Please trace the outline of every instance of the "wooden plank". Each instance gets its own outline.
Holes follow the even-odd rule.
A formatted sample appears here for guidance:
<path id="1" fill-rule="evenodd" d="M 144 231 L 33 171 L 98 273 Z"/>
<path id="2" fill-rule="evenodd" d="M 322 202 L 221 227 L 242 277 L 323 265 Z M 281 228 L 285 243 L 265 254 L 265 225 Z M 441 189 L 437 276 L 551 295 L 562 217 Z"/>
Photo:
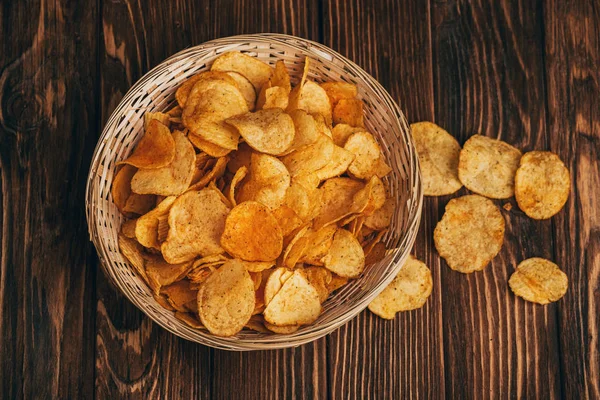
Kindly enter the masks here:
<path id="1" fill-rule="evenodd" d="M 557 263 L 569 276 L 569 288 L 564 298 L 558 302 L 558 310 L 562 381 L 563 393 L 567 399 L 600 398 L 600 295 L 600 78 L 600 7 L 597 1 L 562 2 L 553 0 L 544 3 L 546 74 L 548 101 L 548 125 L 549 149 L 559 154 L 571 173 L 572 184 L 570 198 L 565 207 L 552 221 L 556 240 L 554 256 Z"/>
<path id="2" fill-rule="evenodd" d="M 526 217 L 511 199 L 512 211 L 502 210 L 507 223 L 503 250 L 484 271 L 466 275 L 451 270 L 442 261 L 444 342 L 446 376 L 446 394 L 451 398 L 489 398 L 503 397 L 531 398 L 560 398 L 560 368 L 558 359 L 556 305 L 538 306 L 515 297 L 508 287 L 507 281 L 519 261 L 534 256 L 553 258 L 552 221 L 534 221 Z M 453 1 L 432 3 L 432 33 L 436 120 L 463 142 L 474 133 L 502 139 L 522 150 L 545 149 L 547 145 L 544 80 L 542 12 L 538 3 L 532 0 L 514 1 Z M 497 201 L 499 207 L 507 201 Z"/>
<path id="3" fill-rule="evenodd" d="M 94 260 L 87 234 L 84 211 L 86 175 L 95 142 L 97 104 L 93 93 L 97 83 L 96 64 L 97 8 L 95 3 L 81 4 L 75 2 L 25 1 L 0 3 L 0 178 L 0 243 L 0 391 L 3 398 L 93 398 L 94 322 Z"/>
<path id="4" fill-rule="evenodd" d="M 211 391 L 211 375 L 212 349 L 178 338 L 156 325 L 110 286 L 100 270 L 98 271 L 97 335 L 95 380 L 97 398 L 209 398 Z M 117 2 L 107 1 L 103 3 L 102 25 L 104 42 L 102 46 L 100 63 L 101 83 L 102 125 L 105 121 L 130 86 L 149 69 L 170 55 L 184 48 L 208 40 L 207 29 L 210 24 L 208 8 L 193 2 L 164 0 L 150 4 L 143 2 Z"/>
<path id="5" fill-rule="evenodd" d="M 444 398 L 444 384 L 440 264 L 434 252 L 431 233 L 438 219 L 438 199 L 430 198 L 425 201 L 421 226 L 415 253 L 421 259 L 425 260 L 432 270 L 435 290 L 423 309 L 399 314 L 394 321 L 384 321 L 366 311 L 328 338 L 328 358 L 331 381 L 330 398 Z M 433 120 L 433 89 L 429 21 L 430 8 L 428 2 L 404 2 L 401 7 L 397 2 L 383 0 L 374 2 L 364 1 L 347 2 L 343 1 L 324 2 L 324 43 L 350 58 L 380 81 L 398 102 L 410 121 Z"/>

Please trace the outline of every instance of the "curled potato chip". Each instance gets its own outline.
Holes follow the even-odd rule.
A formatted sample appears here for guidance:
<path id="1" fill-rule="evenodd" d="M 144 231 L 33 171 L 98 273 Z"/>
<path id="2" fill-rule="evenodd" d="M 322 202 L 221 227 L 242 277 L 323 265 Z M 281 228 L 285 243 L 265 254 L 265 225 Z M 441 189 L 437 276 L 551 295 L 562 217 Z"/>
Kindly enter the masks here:
<path id="1" fill-rule="evenodd" d="M 176 198 L 174 195 L 166 198 L 160 203 L 155 208 L 139 218 L 138 219 L 135 228 L 135 235 L 140 244 L 148 248 L 153 248 L 160 249 L 160 241 L 158 237 L 159 223 L 161 217 L 167 216 L 170 209 Z"/>
<path id="2" fill-rule="evenodd" d="M 451 194 L 459 190 L 463 186 L 458 176 L 459 153 L 461 149 L 459 144 L 453 136 L 443 129 L 435 124 L 430 122 L 420 122 L 411 124 L 412 135 L 418 155 L 422 175 L 424 195 L 429 196 L 438 196 Z"/>
<path id="3" fill-rule="evenodd" d="M 515 197 L 520 209 L 533 219 L 547 219 L 558 213 L 562 209 L 568 198 L 571 184 L 569 172 L 558 156 L 550 152 L 540 151 L 527 152 L 521 159 L 519 167 L 516 172 L 515 181 Z"/>
<path id="4" fill-rule="evenodd" d="M 160 294 L 165 296 L 172 307 L 178 311 L 185 312 L 193 311 L 192 307 L 189 303 L 196 303 L 197 291 L 192 288 L 188 280 L 180 280 L 168 286 L 161 288 Z"/>
<path id="5" fill-rule="evenodd" d="M 316 266 L 312 266 L 304 269 L 307 278 L 309 283 L 314 287 L 319 295 L 319 299 L 322 304 L 328 297 L 330 293 L 327 286 L 332 280 L 332 275 L 330 271 L 325 268 Z"/>
<path id="6" fill-rule="evenodd" d="M 332 245 L 334 238 L 334 236 L 338 228 L 334 223 L 323 227 L 317 230 L 313 230 L 307 231 L 306 235 L 308 236 L 308 243 L 300 262 L 302 262 L 313 265 L 323 265 L 322 259 L 327 255 Z"/>
<path id="7" fill-rule="evenodd" d="M 163 124 L 156 119 L 152 119 L 148 124 L 143 137 L 141 138 L 133 152 L 127 159 L 117 163 L 117 165 L 124 164 L 128 164 L 140 168 L 160 168 L 169 165 L 173 160 L 175 156 L 175 142 L 168 127 Z"/>
<path id="8" fill-rule="evenodd" d="M 325 91 L 329 99 L 332 108 L 342 99 L 354 99 L 358 93 L 356 85 L 350 83 L 344 82 L 325 82 L 320 84 L 320 85 Z"/>
<path id="9" fill-rule="evenodd" d="M 148 111 L 144 113 L 144 129 L 147 131 L 152 120 L 156 120 L 164 125 L 168 128 L 169 128 L 171 120 L 171 115 L 167 114 L 168 113 L 156 112 L 148 112 Z"/>
<path id="10" fill-rule="evenodd" d="M 217 190 L 206 188 L 199 191 L 188 192 L 180 196 L 173 204 L 169 212 L 169 232 L 166 240 L 161 246 L 162 254 L 167 262 L 174 264 L 190 260 L 199 255 L 204 256 L 223 253 L 223 249 L 220 244 L 220 238 L 225 226 L 225 221 L 230 209 L 223 201 Z"/>
<path id="11" fill-rule="evenodd" d="M 195 84 L 201 80 L 221 80 L 233 85 L 237 86 L 237 82 L 234 78 L 227 74 L 222 72 L 212 71 L 204 71 L 189 78 L 180 85 L 176 92 L 175 96 L 178 104 L 181 109 L 185 108 L 186 103 L 189 96 Z"/>
<path id="12" fill-rule="evenodd" d="M 169 264 L 161 256 L 151 256 L 146 259 L 145 266 L 146 274 L 148 278 L 149 285 L 153 290 L 155 294 L 158 294 L 162 286 L 168 286 L 184 278 L 190 270 L 192 266 L 192 262 L 190 261 L 178 264 Z"/>
<path id="13" fill-rule="evenodd" d="M 232 206 L 234 207 L 238 204 L 235 198 L 235 193 L 237 186 L 246 176 L 248 172 L 248 168 L 246 166 L 242 166 L 236 171 L 234 176 L 231 181 L 228 192 L 228 198 Z"/>
<path id="14" fill-rule="evenodd" d="M 301 109 L 310 114 L 321 114 L 325 119 L 327 125 L 331 125 L 332 117 L 332 110 L 328 95 L 323 88 L 317 84 L 309 80 L 304 80 L 293 89 L 290 94 L 287 110 L 289 111 L 297 109 Z"/>
<path id="15" fill-rule="evenodd" d="M 369 132 L 361 131 L 352 134 L 347 140 L 344 146 L 344 148 L 352 153 L 356 156 L 354 160 L 350 165 L 348 169 L 351 174 L 356 177 L 362 179 L 368 179 L 375 174 L 375 170 L 378 164 L 378 161 L 381 156 L 379 144 Z"/>
<path id="16" fill-rule="evenodd" d="M 303 110 L 292 110 L 289 114 L 293 121 L 295 130 L 295 134 L 292 143 L 286 152 L 288 154 L 295 150 L 314 143 L 319 138 L 319 130 L 316 122 L 314 118 Z"/>
<path id="17" fill-rule="evenodd" d="M 323 167 L 316 171 L 316 176 L 321 180 L 325 180 L 334 177 L 338 176 L 346 172 L 351 163 L 354 161 L 355 155 L 341 147 L 334 145 L 333 151 L 329 163 Z"/>
<path id="18" fill-rule="evenodd" d="M 244 264 L 247 270 L 252 273 L 258 273 L 263 271 L 269 269 L 275 265 L 275 261 L 243 261 Z"/>
<path id="19" fill-rule="evenodd" d="M 331 178 L 325 182 L 319 190 L 321 193 L 321 205 L 319 213 L 314 219 L 314 228 L 318 229 L 325 225 L 338 221 L 353 212 L 354 196 L 358 192 L 365 187 L 362 182 L 349 178 Z"/>
<path id="20" fill-rule="evenodd" d="M 188 138 L 193 145 L 200 150 L 209 155 L 213 157 L 222 157 L 228 154 L 233 150 L 227 149 L 220 146 L 212 143 L 200 137 L 190 133 Z"/>
<path id="21" fill-rule="evenodd" d="M 264 304 L 268 305 L 274 297 L 281 289 L 286 280 L 290 278 L 294 274 L 291 270 L 281 267 L 275 269 L 271 272 L 267 278 L 264 289 Z"/>
<path id="22" fill-rule="evenodd" d="M 213 334 L 220 336 L 231 336 L 240 331 L 249 320 L 255 305 L 255 297 L 254 284 L 243 263 L 235 259 L 227 262 L 208 277 L 198 293 L 198 311 L 202 324 Z"/>
<path id="23" fill-rule="evenodd" d="M 266 206 L 271 210 L 275 210 L 283 203 L 287 190 L 290 185 L 290 176 L 284 164 L 276 158 L 265 154 L 256 153 L 251 156 L 250 174 L 249 178 L 241 187 L 238 194 L 237 200 L 241 202 L 253 200 L 261 203 Z"/>
<path id="24" fill-rule="evenodd" d="M 493 202 L 483 197 L 476 195 L 469 195 L 450 200 L 446 206 L 444 215 L 436 227 L 434 233 L 435 246 L 439 253 L 453 270 L 466 273 L 482 270 L 498 253 L 502 246 L 504 236 L 505 222 L 500 212 Z"/>
<path id="25" fill-rule="evenodd" d="M 254 113 L 243 114 L 232 118 L 227 119 L 227 123 L 233 126 L 238 130 L 240 135 L 245 139 L 247 144 L 254 149 L 263 153 L 277 155 L 284 153 L 290 146 L 294 138 L 295 130 L 292 118 L 281 110 L 277 108 L 261 110 Z"/>
<path id="26" fill-rule="evenodd" d="M 335 145 L 342 147 L 344 146 L 347 140 L 353 133 L 360 132 L 365 132 L 365 129 L 361 127 L 354 127 L 350 125 L 346 124 L 336 124 L 331 131 L 333 140 Z"/>
<path id="27" fill-rule="evenodd" d="M 266 206 L 254 201 L 248 201 L 239 204 L 231 210 L 225 222 L 225 227 L 221 239 L 221 244 L 226 251 L 233 256 L 248 261 L 273 261 L 279 256 L 282 250 L 283 242 L 282 232 L 277 221 L 273 216 Z"/>
<path id="28" fill-rule="evenodd" d="M 334 148 L 333 141 L 328 137 L 321 134 L 313 144 L 306 145 L 287 155 L 282 157 L 282 161 L 289 171 L 291 176 L 295 176 L 304 173 L 309 173 L 317 171 L 328 164 L 332 155 Z"/>
<path id="29" fill-rule="evenodd" d="M 347 124 L 356 127 L 364 127 L 363 116 L 363 102 L 357 99 L 340 99 L 333 110 L 333 122 L 336 124 Z"/>
<path id="30" fill-rule="evenodd" d="M 554 263 L 548 260 L 541 258 L 531 258 L 521 262 L 511 276 L 508 283 L 512 291 L 518 296 L 528 301 L 540 304 L 546 304 L 557 301 L 565 295 L 568 287 L 568 279 L 566 274 Z"/>
<path id="31" fill-rule="evenodd" d="M 254 57 L 236 51 L 232 51 L 223 54 L 214 60 L 211 71 L 231 71 L 236 72 L 247 78 L 253 85 L 257 92 L 269 79 L 273 71 L 270 66 Z"/>
<path id="32" fill-rule="evenodd" d="M 284 283 L 281 288 L 267 305 L 263 314 L 266 321 L 271 324 L 279 326 L 299 325 L 312 323 L 317 319 L 321 312 L 321 304 L 318 293 L 314 287 L 309 283 L 304 272 L 298 268 Z"/>
<path id="33" fill-rule="evenodd" d="M 363 271 L 365 264 L 365 257 L 363 249 L 357 239 L 348 231 L 344 229 L 338 229 L 333 237 L 333 241 L 329 250 L 322 260 L 324 267 L 342 277 L 353 278 L 359 276 Z"/>
<path id="34" fill-rule="evenodd" d="M 154 195 L 142 195 L 135 193 L 131 193 L 127 200 L 125 205 L 123 211 L 125 215 L 129 214 L 133 214 L 142 215 L 146 213 L 154 207 L 156 199 Z"/>
<path id="35" fill-rule="evenodd" d="M 122 214 L 126 214 L 125 209 L 124 211 L 128 199 L 132 193 L 131 188 L 131 181 L 137 170 L 135 167 L 128 165 L 124 165 L 116 174 L 113 180 L 111 190 L 111 194 L 115 205 Z"/>
<path id="36" fill-rule="evenodd" d="M 230 71 L 225 73 L 228 75 L 235 81 L 238 88 L 242 94 L 245 99 L 247 104 L 250 111 L 254 110 L 256 102 L 256 90 L 252 84 L 247 78 L 242 75 L 234 71 Z"/>
<path id="37" fill-rule="evenodd" d="M 272 211 L 273 215 L 278 222 L 281 228 L 283 237 L 285 238 L 288 235 L 303 224 L 303 221 L 301 220 L 293 209 L 285 205 L 282 205 L 276 209 Z"/>
<path id="38" fill-rule="evenodd" d="M 277 60 L 272 76 L 270 80 L 273 86 L 278 86 L 287 89 L 288 93 L 291 89 L 291 85 L 290 78 L 288 71 L 283 60 Z"/>
<path id="39" fill-rule="evenodd" d="M 310 242 L 310 237 L 306 235 L 309 230 L 308 226 L 300 228 L 295 234 L 289 234 L 292 236 L 287 245 L 283 254 L 282 259 L 281 265 L 288 268 L 293 269 L 300 260 L 302 258 L 307 247 Z"/>
<path id="40" fill-rule="evenodd" d="M 514 184 L 515 174 L 521 158 L 521 151 L 502 141 L 479 135 L 474 135 L 465 142 L 459 158 L 458 173 L 459 179 L 467 189 L 489 198 L 502 199 L 508 198 L 514 195 Z"/>
<path id="41" fill-rule="evenodd" d="M 396 200 L 390 197 L 386 199 L 382 207 L 378 209 L 372 214 L 366 217 L 364 221 L 364 225 L 372 229 L 376 230 L 380 230 L 386 228 L 390 225 L 396 206 Z"/>
<path id="42" fill-rule="evenodd" d="M 220 266 L 226 262 L 222 260 L 217 262 L 209 263 L 203 265 L 199 268 L 195 269 L 188 273 L 187 278 L 194 284 L 198 285 L 198 289 L 200 288 L 201 284 L 205 282 L 212 273 Z"/>
<path id="43" fill-rule="evenodd" d="M 127 260 L 142 279 L 146 284 L 149 284 L 149 281 L 145 271 L 144 264 L 144 260 L 142 255 L 143 247 L 134 239 L 128 238 L 123 234 L 119 232 L 118 238 L 118 242 L 121 253 Z"/>
<path id="44" fill-rule="evenodd" d="M 364 216 L 370 216 L 384 205 L 386 198 L 386 191 L 382 181 L 375 175 L 373 175 L 362 189 L 355 193 L 351 210 L 354 213 L 360 213 Z"/>
<path id="45" fill-rule="evenodd" d="M 210 182 L 222 177 L 226 169 L 227 164 L 229 160 L 228 156 L 224 156 L 217 159 L 217 160 L 213 167 L 199 180 L 191 185 L 186 191 L 199 190 L 207 186 Z"/>
<path id="46" fill-rule="evenodd" d="M 369 310 L 380 317 L 386 319 L 394 319 L 396 313 L 400 311 L 414 310 L 423 306 L 432 292 L 433 284 L 431 273 L 424 263 L 410 256 L 397 275 L 394 279 L 368 306 Z"/>
<path id="47" fill-rule="evenodd" d="M 244 166 L 249 169 L 251 161 L 251 155 L 255 152 L 245 143 L 240 143 L 237 151 L 231 153 L 230 157 L 230 161 L 227 166 L 228 171 L 235 173 L 240 167 Z"/>
<path id="48" fill-rule="evenodd" d="M 192 145 L 184 134 L 179 131 L 174 131 L 173 136 L 175 143 L 175 156 L 170 164 L 163 168 L 138 170 L 133 177 L 131 183 L 131 188 L 133 192 L 140 194 L 157 194 L 166 196 L 173 195 L 178 195 L 184 192 L 188 187 L 193 177 L 195 170 L 195 160 L 196 156 Z"/>

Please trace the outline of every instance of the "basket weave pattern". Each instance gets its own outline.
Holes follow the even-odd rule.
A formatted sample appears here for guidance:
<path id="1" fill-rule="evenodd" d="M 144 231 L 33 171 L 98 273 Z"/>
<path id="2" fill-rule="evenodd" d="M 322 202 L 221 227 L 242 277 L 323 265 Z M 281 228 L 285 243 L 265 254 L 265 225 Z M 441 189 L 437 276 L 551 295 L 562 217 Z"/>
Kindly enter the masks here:
<path id="1" fill-rule="evenodd" d="M 95 151 L 88 179 L 86 198 L 86 210 L 90 237 L 97 249 L 104 273 L 124 295 L 155 322 L 178 336 L 213 347 L 231 350 L 247 350 L 270 349 L 297 346 L 319 338 L 338 328 L 358 314 L 393 278 L 409 254 L 417 233 L 421 212 L 422 196 L 418 162 L 407 122 L 399 108 L 383 87 L 358 66 L 327 47 L 307 40 L 276 34 L 259 34 L 232 37 L 215 40 L 183 51 L 166 60 L 146 74 L 129 90 L 113 113 L 105 127 Z M 294 84 L 300 79 L 306 55 L 311 59 L 309 78 L 317 82 L 332 81 L 344 81 L 357 84 L 358 96 L 365 104 L 365 126 L 376 137 L 393 172 L 385 178 L 391 193 L 398 201 L 398 207 L 384 240 L 389 252 L 381 262 L 367 268 L 362 277 L 351 282 L 324 303 L 324 311 L 316 322 L 288 335 L 266 334 L 245 330 L 230 338 L 217 337 L 204 330 L 193 329 L 174 317 L 173 313 L 161 307 L 154 299 L 150 290 L 120 253 L 118 247 L 118 233 L 124 218 L 113 203 L 110 191 L 116 170 L 116 163 L 128 157 L 143 134 L 143 114 L 147 111 L 163 111 L 175 103 L 174 94 L 180 83 L 191 76 L 209 68 L 215 58 L 223 53 L 236 50 L 241 51 L 273 66 L 277 60 L 284 60 Z"/>

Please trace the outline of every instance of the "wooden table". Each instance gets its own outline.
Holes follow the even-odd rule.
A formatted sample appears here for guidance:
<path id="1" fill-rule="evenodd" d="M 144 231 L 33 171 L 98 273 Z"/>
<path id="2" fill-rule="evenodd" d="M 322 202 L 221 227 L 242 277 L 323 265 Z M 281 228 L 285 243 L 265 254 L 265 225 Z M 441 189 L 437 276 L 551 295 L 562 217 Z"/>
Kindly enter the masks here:
<path id="1" fill-rule="evenodd" d="M 2 398 L 255 398 L 259 399 L 324 398 L 600 398 L 600 3 L 596 0 L 496 0 L 492 1 L 360 0 L 220 0 L 102 1 L 8 0 L 0 2 L 0 243 L 0 385 Z M 284 32 L 321 42 L 349 57 L 373 75 L 391 92 L 411 122 L 431 119 L 449 130 L 462 142 L 475 133 L 501 138 L 523 150 L 542 149 L 557 152 L 570 169 L 573 183 L 569 201 L 563 211 L 548 221 L 532 221 L 516 208 L 503 212 L 507 222 L 506 242 L 499 256 L 482 272 L 465 275 L 450 270 L 434 250 L 432 232 L 449 198 L 426 198 L 415 254 L 431 267 L 435 290 L 424 308 L 398 315 L 393 322 L 384 321 L 366 312 L 330 336 L 299 348 L 269 352 L 235 353 L 215 350 L 182 340 L 158 327 L 108 285 L 88 238 L 84 212 L 84 192 L 91 155 L 103 125 L 128 88 L 148 70 L 176 51 L 218 37 L 255 32 Z M 569 276 L 569 290 L 561 301 L 544 307 L 524 302 L 510 292 L 506 283 L 517 262 L 535 255 L 555 260 Z"/>

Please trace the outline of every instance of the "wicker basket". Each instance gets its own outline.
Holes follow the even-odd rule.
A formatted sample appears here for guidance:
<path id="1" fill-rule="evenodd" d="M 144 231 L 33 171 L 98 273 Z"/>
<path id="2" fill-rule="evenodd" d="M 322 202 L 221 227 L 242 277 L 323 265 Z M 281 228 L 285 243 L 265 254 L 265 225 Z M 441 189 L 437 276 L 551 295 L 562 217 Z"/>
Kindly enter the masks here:
<path id="1" fill-rule="evenodd" d="M 320 44 L 291 36 L 275 34 L 259 34 L 221 38 L 183 51 L 166 60 L 146 74 L 129 90 L 113 113 L 105 127 L 94 154 L 88 179 L 86 198 L 87 219 L 91 239 L 96 247 L 105 274 L 124 295 L 155 322 L 180 337 L 217 348 L 232 350 L 248 350 L 271 349 L 297 346 L 319 338 L 335 330 L 354 317 L 391 281 L 409 254 L 417 233 L 422 205 L 422 194 L 417 156 L 412 142 L 409 127 L 400 109 L 383 87 L 362 69 L 336 52 Z M 365 103 L 365 124 L 378 140 L 393 171 L 386 179 L 392 194 L 398 199 L 398 208 L 384 240 L 389 250 L 384 260 L 368 268 L 361 278 L 353 281 L 325 302 L 324 311 L 316 322 L 289 335 L 267 334 L 244 330 L 233 337 L 225 338 L 214 336 L 207 331 L 194 329 L 175 318 L 173 314 L 156 303 L 149 289 L 119 252 L 117 236 L 124 218 L 113 203 L 110 191 L 115 172 L 115 163 L 127 157 L 143 133 L 143 115 L 145 111 L 163 111 L 174 103 L 174 92 L 180 83 L 191 76 L 209 68 L 213 60 L 221 53 L 238 50 L 272 65 L 278 60 L 284 60 L 295 84 L 301 74 L 305 56 L 311 57 L 310 79 L 317 82 L 330 81 L 346 81 L 358 85 L 359 98 Z"/>

